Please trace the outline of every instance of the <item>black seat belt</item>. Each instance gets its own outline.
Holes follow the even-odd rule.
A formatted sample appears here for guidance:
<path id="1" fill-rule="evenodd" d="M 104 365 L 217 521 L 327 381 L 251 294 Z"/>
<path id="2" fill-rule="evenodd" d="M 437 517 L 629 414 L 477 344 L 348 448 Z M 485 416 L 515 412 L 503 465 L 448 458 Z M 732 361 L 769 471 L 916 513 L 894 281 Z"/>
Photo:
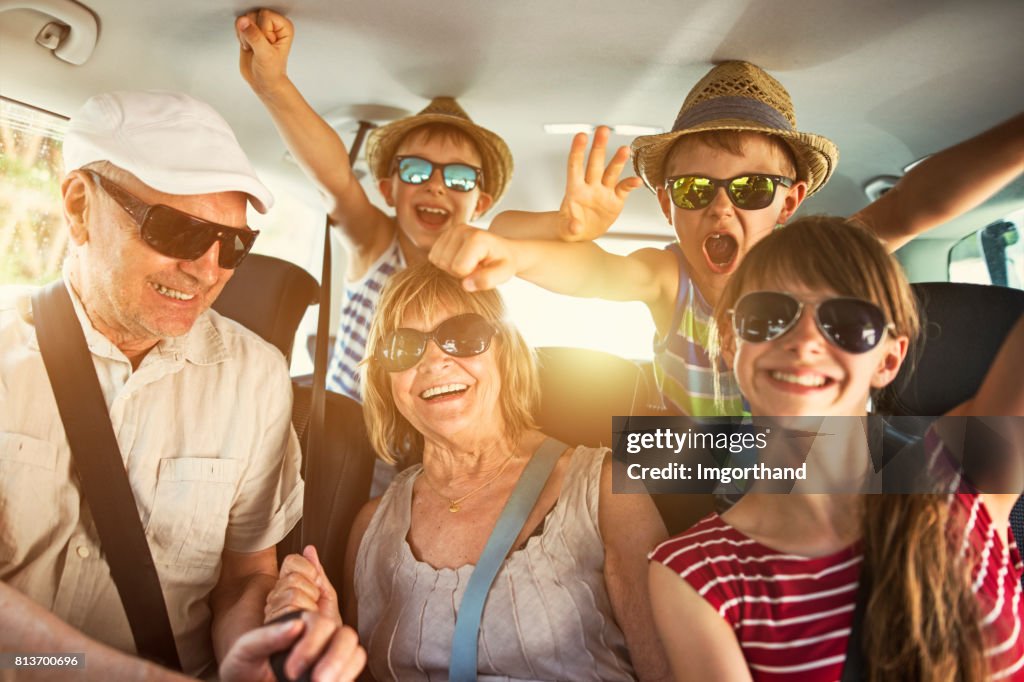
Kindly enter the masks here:
<path id="1" fill-rule="evenodd" d="M 33 297 L 33 316 L 40 350 L 72 453 L 72 464 L 80 479 L 82 496 L 92 514 L 98 533 L 101 547 L 122 602 L 139 655 L 166 667 L 182 670 L 159 578 L 145 534 L 86 340 L 63 280 L 37 290 Z"/>

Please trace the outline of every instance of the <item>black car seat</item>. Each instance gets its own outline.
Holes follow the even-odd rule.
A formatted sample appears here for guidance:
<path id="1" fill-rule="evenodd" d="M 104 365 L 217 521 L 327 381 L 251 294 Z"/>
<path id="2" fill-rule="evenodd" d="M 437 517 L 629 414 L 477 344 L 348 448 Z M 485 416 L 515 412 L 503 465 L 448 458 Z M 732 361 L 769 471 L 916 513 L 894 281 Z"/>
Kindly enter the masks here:
<path id="1" fill-rule="evenodd" d="M 978 390 L 987 371 L 1007 334 L 1024 313 L 1024 291 L 1002 287 L 959 283 L 930 282 L 912 284 L 924 322 L 923 338 L 912 361 L 905 363 L 890 392 L 879 401 L 879 412 L 895 416 L 890 421 L 897 429 L 887 434 L 887 439 L 919 438 L 928 421 L 911 418 L 941 415 L 968 399 Z M 1011 526 L 1019 547 L 1024 553 L 1024 497 L 1011 513 Z M 1024 382 L 1024 360 L 1020 378 Z"/>
<path id="2" fill-rule="evenodd" d="M 345 549 L 349 530 L 356 514 L 368 498 L 374 459 L 374 454 L 367 437 L 360 404 L 339 394 L 328 392 L 325 400 L 325 448 L 321 462 L 305 462 L 312 378 L 307 376 L 293 380 L 294 401 L 293 422 L 303 448 L 303 470 L 306 474 L 305 507 L 315 512 L 306 514 L 302 523 L 278 545 L 279 558 L 290 552 L 301 551 L 301 532 L 316 546 L 329 577 L 336 586 L 340 586 Z M 267 256 L 252 254 L 238 268 L 213 306 L 220 313 L 241 323 L 279 348 L 286 357 L 290 357 L 297 328 L 308 306 L 317 302 L 319 287 L 315 279 L 303 269 L 287 261 Z"/>
<path id="3" fill-rule="evenodd" d="M 319 289 L 316 279 L 303 269 L 287 261 L 264 255 L 250 254 L 236 270 L 233 276 L 212 306 L 214 310 L 240 323 L 277 347 L 286 358 L 290 360 L 297 328 L 308 307 L 317 302 Z"/>

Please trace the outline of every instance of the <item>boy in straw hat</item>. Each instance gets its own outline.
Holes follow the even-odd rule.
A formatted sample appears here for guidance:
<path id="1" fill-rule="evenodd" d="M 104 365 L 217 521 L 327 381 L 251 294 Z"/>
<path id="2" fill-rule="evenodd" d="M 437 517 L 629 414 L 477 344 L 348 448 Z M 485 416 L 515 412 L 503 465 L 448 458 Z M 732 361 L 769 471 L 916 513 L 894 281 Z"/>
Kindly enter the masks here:
<path id="1" fill-rule="evenodd" d="M 290 20 L 266 8 L 237 18 L 241 73 L 268 110 L 290 151 L 327 199 L 330 222 L 341 230 L 348 255 L 344 307 L 328 377 L 328 388 L 361 401 L 358 365 L 364 357 L 367 334 L 383 284 L 391 275 L 414 262 L 423 260 L 443 229 L 480 218 L 504 193 L 514 167 L 509 149 L 499 136 L 475 124 L 453 98 L 437 97 L 419 113 L 373 130 L 367 139 L 366 159 L 388 206 L 396 212 L 390 216 L 372 204 L 351 169 L 348 151 L 334 130 L 309 105 L 286 75 L 287 58 L 295 31 Z"/>
<path id="2" fill-rule="evenodd" d="M 716 404 L 713 368 L 706 349 L 708 318 L 728 280 L 750 248 L 793 215 L 802 202 L 826 183 L 839 160 L 836 146 L 823 136 L 799 131 L 789 94 L 778 81 L 751 63 L 735 61 L 715 66 L 688 94 L 670 133 L 638 137 L 632 146 L 635 171 L 656 194 L 664 215 L 675 230 L 678 241 L 663 250 L 646 248 L 624 257 L 607 253 L 592 242 L 513 241 L 463 226 L 449 231 L 432 249 L 430 260 L 462 277 L 467 288 L 490 288 L 516 274 L 558 293 L 623 301 L 638 300 L 647 304 L 656 325 L 655 370 L 668 409 L 693 416 L 742 413 L 742 394 L 727 372 L 720 392 L 725 402 Z M 874 231 L 892 251 L 914 236 L 976 206 L 1024 170 L 1024 115 L 921 162 L 884 196 L 850 218 Z M 618 215 L 629 191 L 641 184 L 637 177 L 618 181 L 617 156 L 602 174 L 607 129 L 599 129 L 589 161 L 584 165 L 586 136 L 578 134 L 572 145 L 565 198 L 560 212 L 537 215 L 533 232 L 538 238 L 558 234 L 566 241 L 592 239 L 604 233 Z M 803 386 L 808 377 L 781 374 L 776 380 Z"/>

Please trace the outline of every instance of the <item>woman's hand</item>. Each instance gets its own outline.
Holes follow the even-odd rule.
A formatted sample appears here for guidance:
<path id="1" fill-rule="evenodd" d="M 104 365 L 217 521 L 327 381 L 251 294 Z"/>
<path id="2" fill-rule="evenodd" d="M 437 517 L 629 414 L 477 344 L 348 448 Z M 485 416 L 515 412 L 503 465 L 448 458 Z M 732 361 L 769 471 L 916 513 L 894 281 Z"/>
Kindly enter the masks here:
<path id="1" fill-rule="evenodd" d="M 319 560 L 315 547 L 308 545 L 301 555 L 293 554 L 286 557 L 282 565 L 277 582 L 267 598 L 265 609 L 265 623 L 286 613 L 299 610 L 313 612 L 340 624 L 341 618 L 336 591 L 329 581 Z"/>
<path id="2" fill-rule="evenodd" d="M 236 33 L 240 46 L 240 71 L 243 77 L 260 97 L 270 93 L 287 78 L 286 68 L 288 56 L 294 35 L 294 26 L 286 17 L 270 10 L 263 9 L 249 12 L 237 18 L 235 23 Z"/>

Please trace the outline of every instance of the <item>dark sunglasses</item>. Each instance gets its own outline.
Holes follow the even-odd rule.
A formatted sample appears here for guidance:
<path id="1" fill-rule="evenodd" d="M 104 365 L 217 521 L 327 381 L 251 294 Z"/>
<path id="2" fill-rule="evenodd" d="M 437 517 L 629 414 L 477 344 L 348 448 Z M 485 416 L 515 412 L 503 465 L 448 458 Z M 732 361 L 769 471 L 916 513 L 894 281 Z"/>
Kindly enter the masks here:
<path id="1" fill-rule="evenodd" d="M 778 186 L 791 187 L 794 181 L 782 176 L 758 174 L 749 174 L 723 180 L 693 175 L 683 175 L 666 179 L 666 186 L 675 205 L 683 209 L 696 210 L 705 208 L 712 203 L 719 187 L 725 188 L 728 196 L 736 207 L 745 210 L 755 210 L 762 209 L 770 205 L 774 199 Z"/>
<path id="2" fill-rule="evenodd" d="M 836 297 L 813 304 L 815 321 L 817 328 L 828 341 L 843 351 L 854 354 L 865 353 L 878 345 L 887 330 L 894 331 L 894 325 L 886 322 L 884 312 L 874 303 L 851 297 Z M 736 336 L 746 342 L 757 343 L 769 341 L 782 336 L 794 326 L 801 316 L 805 303 L 786 293 L 770 291 L 750 292 L 741 297 L 730 312 Z"/>
<path id="3" fill-rule="evenodd" d="M 449 318 L 438 325 L 434 330 L 427 332 L 406 328 L 399 328 L 384 335 L 376 357 L 387 372 L 403 371 L 415 366 L 425 353 L 429 341 L 433 340 L 442 351 L 449 355 L 462 358 L 481 354 L 488 350 L 493 336 L 498 332 L 497 327 L 477 313 L 466 313 Z"/>
<path id="4" fill-rule="evenodd" d="M 461 192 L 468 192 L 476 188 L 481 180 L 483 173 L 482 169 L 461 163 L 438 164 L 417 156 L 395 156 L 394 165 L 397 169 L 400 180 L 405 183 L 415 185 L 426 183 L 432 175 L 435 168 L 441 169 L 443 181 L 447 188 Z"/>
<path id="5" fill-rule="evenodd" d="M 222 269 L 234 269 L 241 263 L 252 247 L 259 232 L 246 228 L 231 227 L 207 221 L 162 204 L 149 205 L 95 171 L 85 170 L 90 176 L 132 219 L 139 228 L 141 237 L 145 243 L 162 255 L 183 260 L 196 260 L 206 253 L 215 242 L 220 243 L 218 264 Z"/>

